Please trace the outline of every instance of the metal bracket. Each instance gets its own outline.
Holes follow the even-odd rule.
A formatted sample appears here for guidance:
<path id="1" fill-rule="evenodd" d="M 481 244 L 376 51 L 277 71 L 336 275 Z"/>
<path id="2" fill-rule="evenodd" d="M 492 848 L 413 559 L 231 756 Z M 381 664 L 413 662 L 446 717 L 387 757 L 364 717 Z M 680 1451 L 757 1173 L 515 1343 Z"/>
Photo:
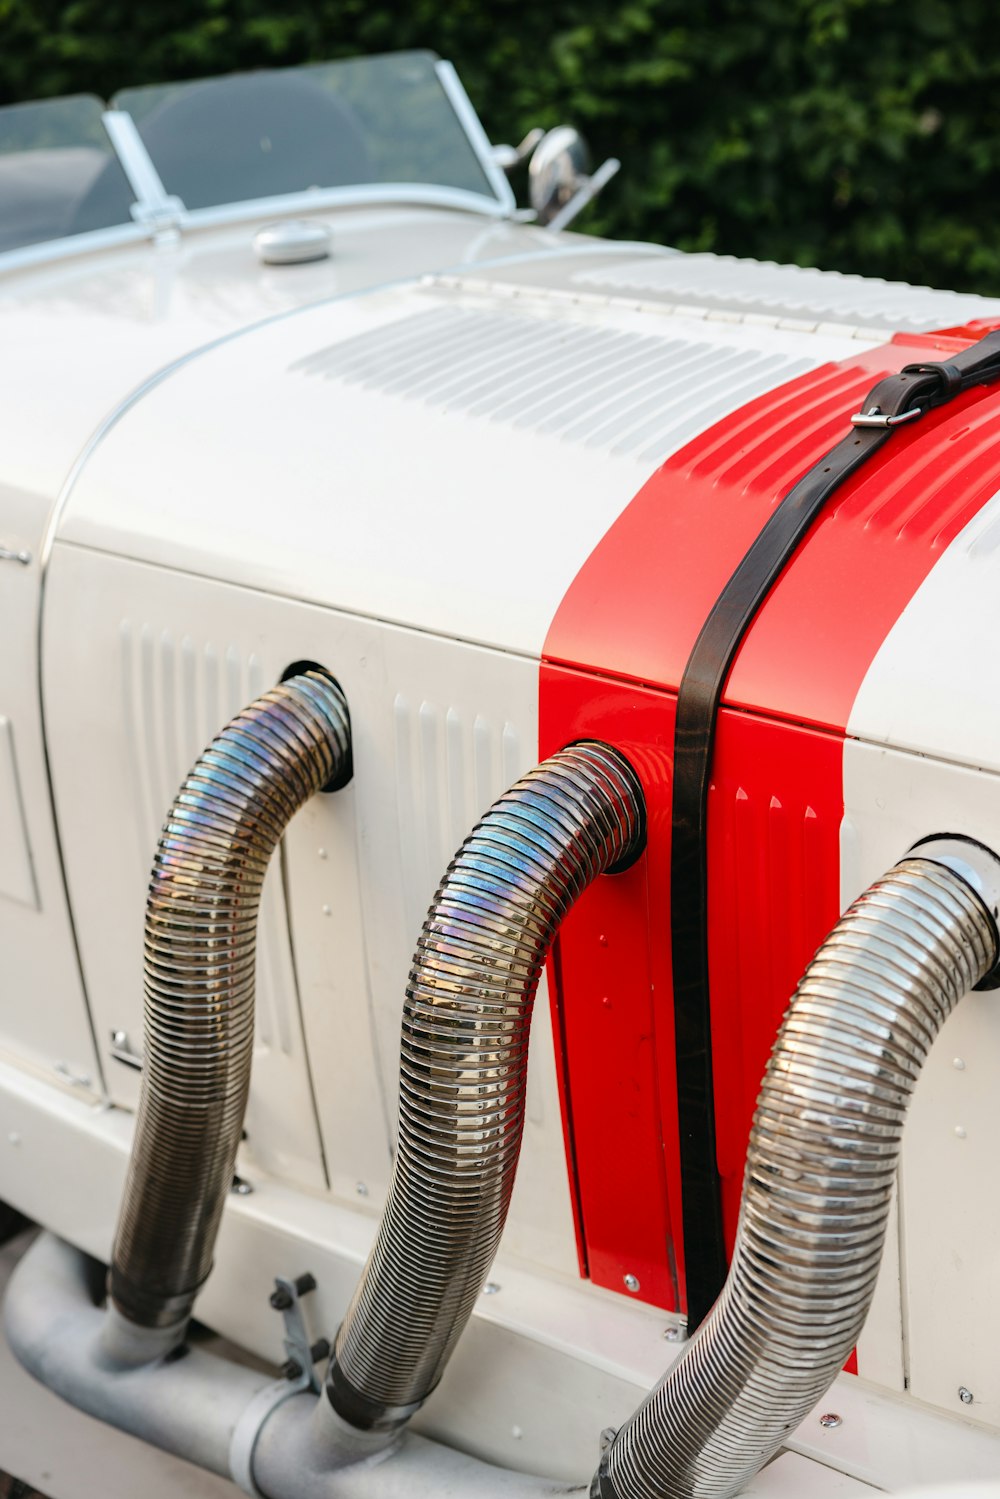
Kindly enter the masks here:
<path id="1" fill-rule="evenodd" d="M 284 1326 L 283 1346 L 285 1355 L 281 1379 L 263 1388 L 244 1410 L 233 1432 L 229 1452 L 230 1475 L 237 1486 L 252 1499 L 264 1499 L 253 1478 L 253 1453 L 261 1430 L 273 1411 L 291 1397 L 306 1392 L 319 1393 L 321 1387 L 314 1368 L 316 1362 L 330 1353 L 330 1344 L 325 1338 L 311 1344 L 300 1300 L 317 1286 L 314 1276 L 307 1272 L 293 1280 L 279 1276 L 275 1277 L 275 1288 L 269 1298 L 271 1306 L 282 1314 Z"/>
<path id="2" fill-rule="evenodd" d="M 565 229 L 578 215 L 587 204 L 595 198 L 620 169 L 621 163 L 617 158 L 608 158 L 591 176 L 584 179 L 576 193 L 544 227 L 549 231 L 557 231 Z"/>
<path id="3" fill-rule="evenodd" d="M 181 225 L 181 216 L 186 209 L 181 199 L 174 197 L 167 197 L 162 203 L 156 204 L 134 203 L 131 207 L 131 215 L 134 221 L 146 230 L 152 238 L 156 239 L 177 233 Z"/>
<path id="4" fill-rule="evenodd" d="M 113 1059 L 137 1071 L 141 1071 L 143 1066 L 143 1057 L 133 1046 L 128 1034 L 124 1029 L 112 1029 L 110 1052 Z"/>
<path id="5" fill-rule="evenodd" d="M 316 1288 L 316 1280 L 307 1272 L 293 1280 L 275 1276 L 275 1288 L 270 1297 L 271 1306 L 282 1313 L 284 1321 L 284 1333 L 283 1344 L 286 1356 L 282 1371 L 285 1378 L 293 1382 L 306 1375 L 306 1387 L 319 1394 L 321 1386 L 314 1369 L 315 1362 L 329 1354 L 330 1346 L 326 1338 L 311 1343 L 301 1305 L 301 1298 Z"/>
<path id="6" fill-rule="evenodd" d="M 131 115 L 122 110 L 107 110 L 102 117 L 103 125 L 135 198 L 130 215 L 154 240 L 179 232 L 185 207 L 181 199 L 167 192 Z"/>

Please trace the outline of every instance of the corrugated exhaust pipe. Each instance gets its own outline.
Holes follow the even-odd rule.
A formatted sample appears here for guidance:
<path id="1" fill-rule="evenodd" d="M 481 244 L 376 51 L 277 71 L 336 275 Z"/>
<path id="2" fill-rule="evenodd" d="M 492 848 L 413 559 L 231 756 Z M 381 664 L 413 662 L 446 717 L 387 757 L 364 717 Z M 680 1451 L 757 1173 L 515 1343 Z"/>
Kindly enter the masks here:
<path id="1" fill-rule="evenodd" d="M 591 1490 L 592 1499 L 731 1499 L 787 1439 L 834 1380 L 864 1325 L 879 1268 L 906 1110 L 930 1046 L 959 999 L 972 988 L 997 986 L 1000 860 L 979 845 L 964 839 L 935 839 L 920 847 L 861 896 L 838 923 L 809 966 L 786 1014 L 762 1084 L 749 1145 L 735 1254 L 726 1285 L 712 1312 L 678 1360 L 623 1427 L 605 1454 Z"/>
<path id="2" fill-rule="evenodd" d="M 335 681 L 311 669 L 271 689 L 236 716 L 198 759 L 170 808 L 157 848 L 148 893 L 145 928 L 145 1056 L 139 1112 L 109 1276 L 109 1289 L 120 1341 L 131 1336 L 129 1325 L 160 1330 L 163 1347 L 181 1336 L 197 1292 L 209 1273 L 216 1236 L 234 1169 L 249 1086 L 253 1037 L 257 914 L 268 862 L 295 812 L 318 790 L 341 782 L 350 763 L 350 727 L 346 702 Z M 141 1359 L 158 1340 L 139 1337 L 136 1356 Z"/>
<path id="3" fill-rule="evenodd" d="M 325 1388 L 334 1412 L 352 1427 L 391 1434 L 433 1391 L 486 1279 L 506 1218 L 522 1139 L 530 1014 L 544 959 L 561 922 L 574 901 L 598 875 L 623 868 L 640 856 L 645 842 L 644 798 L 634 771 L 617 750 L 587 741 L 561 750 L 520 780 L 492 806 L 458 851 L 426 917 L 407 986 L 402 1025 L 398 1139 L 393 1178 L 378 1237 L 336 1341 Z"/>

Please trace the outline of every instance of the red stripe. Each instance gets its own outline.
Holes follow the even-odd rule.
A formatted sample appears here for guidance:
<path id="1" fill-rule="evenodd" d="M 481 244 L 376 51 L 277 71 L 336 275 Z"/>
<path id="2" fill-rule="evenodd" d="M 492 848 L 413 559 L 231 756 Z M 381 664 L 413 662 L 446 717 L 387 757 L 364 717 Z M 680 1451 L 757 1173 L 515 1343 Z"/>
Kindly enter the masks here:
<path id="1" fill-rule="evenodd" d="M 845 420 L 880 376 L 911 360 L 935 358 L 959 346 L 954 339 L 900 336 L 893 344 L 811 373 L 742 408 L 688 445 L 650 479 L 585 563 L 558 610 L 546 643 L 540 688 L 541 752 L 591 734 L 608 739 L 632 755 L 650 801 L 648 856 L 627 876 L 601 882 L 582 902 L 560 940 L 557 1035 L 564 1044 L 565 1106 L 575 1149 L 578 1220 L 591 1276 L 619 1291 L 626 1273 L 638 1276 L 641 1298 L 672 1305 L 670 1238 L 680 1219 L 669 946 L 669 826 L 674 694 L 698 631 L 728 578 L 780 498 L 843 434 Z M 838 916 L 843 734 L 857 690 L 884 637 L 947 543 L 1000 485 L 1000 399 L 978 390 L 906 429 L 841 491 L 784 573 L 740 651 L 724 696 L 709 805 L 709 914 L 716 1098 L 726 1220 L 733 1231 L 753 1101 L 780 1016 L 808 958 Z"/>

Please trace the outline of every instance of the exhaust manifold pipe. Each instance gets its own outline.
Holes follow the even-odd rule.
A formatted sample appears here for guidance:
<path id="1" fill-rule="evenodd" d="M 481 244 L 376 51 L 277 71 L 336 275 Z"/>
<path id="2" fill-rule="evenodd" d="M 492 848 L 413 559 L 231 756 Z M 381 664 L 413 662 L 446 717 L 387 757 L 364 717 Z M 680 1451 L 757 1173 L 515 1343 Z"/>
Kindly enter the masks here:
<path id="1" fill-rule="evenodd" d="M 107 1315 L 92 1306 L 80 1255 L 44 1238 L 16 1272 L 4 1312 L 10 1344 L 25 1366 L 75 1405 L 222 1473 L 245 1458 L 247 1491 L 282 1499 L 435 1495 L 455 1480 L 468 1495 L 539 1497 L 573 1489 L 499 1470 L 398 1432 L 438 1382 L 484 1282 L 505 1222 L 521 1143 L 530 1013 L 544 957 L 567 910 L 595 877 L 630 865 L 645 847 L 643 794 L 628 761 L 608 746 L 587 741 L 559 752 L 513 786 L 480 821 L 451 864 L 424 924 L 408 985 L 403 1019 L 398 1148 L 390 1194 L 374 1247 L 336 1341 L 323 1397 L 276 1391 L 245 1371 L 196 1354 L 176 1365 L 164 1356 L 181 1335 L 194 1297 L 206 1276 L 239 1140 L 251 1062 L 255 915 L 268 858 L 294 812 L 316 789 L 344 781 L 351 748 L 346 705 L 336 685 L 311 672 L 267 693 L 234 721 L 202 756 L 176 799 L 157 851 L 147 911 L 147 1058 L 139 1118 L 114 1253 Z M 969 839 L 934 839 L 921 846 L 856 900 L 818 951 L 792 999 L 764 1078 L 751 1136 L 735 1255 L 726 1285 L 709 1319 L 606 1450 L 590 1490 L 592 1499 L 730 1499 L 766 1463 L 831 1384 L 864 1324 L 879 1266 L 906 1109 L 932 1041 L 964 992 L 1000 983 L 1000 859 Z M 53 1327 L 45 1286 L 57 1282 L 62 1302 Z M 392 1442 L 391 1462 L 357 1461 Z"/>
<path id="2" fill-rule="evenodd" d="M 522 1138 L 531 1012 L 542 966 L 559 925 L 576 898 L 599 874 L 621 870 L 638 858 L 645 845 L 645 807 L 638 779 L 623 755 L 602 743 L 583 742 L 559 751 L 517 782 L 488 811 L 455 855 L 424 923 L 407 986 L 402 1025 L 398 1138 L 392 1184 L 374 1248 L 336 1340 L 325 1387 L 333 1410 L 351 1426 L 388 1435 L 405 1422 L 434 1389 L 485 1282 L 506 1220 Z"/>
<path id="3" fill-rule="evenodd" d="M 959 1000 L 972 988 L 998 986 L 1000 860 L 971 839 L 930 839 L 868 889 L 843 916 L 810 963 L 786 1014 L 762 1083 L 749 1144 L 735 1253 L 725 1287 L 710 1315 L 672 1368 L 640 1405 L 605 1453 L 591 1489 L 592 1499 L 731 1499 L 764 1466 L 833 1382 L 864 1326 L 879 1269 L 906 1111 L 930 1046 Z"/>
<path id="4" fill-rule="evenodd" d="M 158 843 L 148 891 L 145 926 L 145 1057 L 139 1111 L 109 1275 L 110 1309 L 120 1337 L 137 1343 L 136 1352 L 180 1340 L 197 1292 L 209 1274 L 215 1240 L 234 1169 L 249 1087 L 253 1041 L 256 931 L 259 902 L 270 857 L 295 812 L 319 789 L 341 785 L 349 777 L 351 740 L 347 705 L 338 685 L 319 671 L 305 671 L 262 695 L 233 719 L 199 758 L 174 800 Z"/>

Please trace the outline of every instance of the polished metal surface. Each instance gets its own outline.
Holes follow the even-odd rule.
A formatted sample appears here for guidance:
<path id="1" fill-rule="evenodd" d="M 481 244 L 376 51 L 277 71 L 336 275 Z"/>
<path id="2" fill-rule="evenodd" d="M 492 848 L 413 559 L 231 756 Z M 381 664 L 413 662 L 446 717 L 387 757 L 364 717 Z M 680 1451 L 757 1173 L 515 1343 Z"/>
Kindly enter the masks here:
<path id="1" fill-rule="evenodd" d="M 957 1003 L 998 961 L 998 926 L 978 894 L 953 870 L 918 856 L 905 859 L 860 897 L 835 927 L 805 973 L 788 1010 L 762 1083 L 749 1146 L 735 1253 L 728 1278 L 716 1306 L 683 1354 L 634 1413 L 603 1459 L 591 1492 L 598 1499 L 723 1499 L 738 1494 L 824 1394 L 842 1366 L 864 1324 L 878 1273 L 907 1106 L 933 1040 Z M 972 845 L 981 860 L 996 861 L 989 851 Z"/>
<path id="2" fill-rule="evenodd" d="M 547 224 L 575 195 L 587 179 L 589 170 L 589 154 L 585 143 L 577 131 L 570 126 L 559 126 L 547 132 L 536 147 L 529 162 L 529 196 L 532 207 L 543 224 Z"/>
<path id="3" fill-rule="evenodd" d="M 220 733 L 194 766 L 171 807 L 156 852 L 147 900 L 145 935 L 145 1028 L 142 1094 L 109 1278 L 113 1304 L 127 1317 L 146 1326 L 182 1325 L 208 1272 L 224 1202 L 231 1183 L 248 1090 L 254 1030 L 255 945 L 258 908 L 268 862 L 292 816 L 311 795 L 336 778 L 349 753 L 350 733 L 346 703 L 338 687 L 319 672 L 307 672 L 263 694 Z"/>
<path id="4" fill-rule="evenodd" d="M 329 226 L 318 221 L 291 219 L 265 225 L 254 235 L 253 246 L 260 263 L 268 265 L 295 265 L 328 258 L 332 252 L 333 236 Z"/>
<path id="5" fill-rule="evenodd" d="M 581 743 L 552 756 L 514 785 L 485 815 L 454 857 L 425 921 L 407 986 L 402 1025 L 398 1143 L 393 1178 L 378 1237 L 336 1341 L 326 1389 L 335 1410 L 353 1425 L 392 1430 L 434 1389 L 485 1281 L 505 1223 L 521 1143 L 531 1010 L 545 955 L 569 907 L 596 877 L 637 857 L 645 843 L 642 789 L 629 765 L 616 751 L 598 743 Z"/>

